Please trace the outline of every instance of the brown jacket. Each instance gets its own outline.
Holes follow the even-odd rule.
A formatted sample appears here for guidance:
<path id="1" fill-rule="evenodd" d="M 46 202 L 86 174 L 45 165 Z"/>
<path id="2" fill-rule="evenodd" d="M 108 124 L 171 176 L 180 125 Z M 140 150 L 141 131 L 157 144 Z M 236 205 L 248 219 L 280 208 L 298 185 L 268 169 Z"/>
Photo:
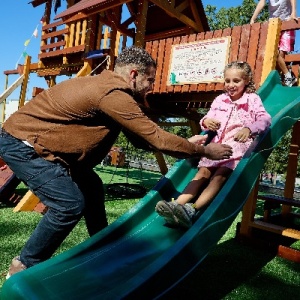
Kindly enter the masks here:
<path id="1" fill-rule="evenodd" d="M 185 139 L 164 131 L 145 115 L 133 97 L 130 87 L 123 78 L 113 72 L 104 70 L 100 75 L 89 77 L 80 77 L 67 80 L 42 92 L 13 114 L 3 125 L 4 130 L 20 140 L 26 141 L 33 146 L 36 152 L 45 159 L 53 161 L 57 160 L 62 161 L 70 166 L 81 164 L 87 167 L 92 167 L 98 164 L 108 152 L 122 129 L 128 132 L 139 141 L 150 146 L 154 150 L 158 150 L 178 158 L 193 156 L 199 156 L 198 152 L 202 152 L 202 147 L 190 143 Z"/>

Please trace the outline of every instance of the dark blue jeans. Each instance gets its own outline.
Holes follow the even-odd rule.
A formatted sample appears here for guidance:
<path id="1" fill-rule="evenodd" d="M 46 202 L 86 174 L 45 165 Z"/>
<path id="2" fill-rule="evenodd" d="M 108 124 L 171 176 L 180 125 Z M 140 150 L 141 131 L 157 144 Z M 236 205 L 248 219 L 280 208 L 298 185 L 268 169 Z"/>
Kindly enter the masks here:
<path id="1" fill-rule="evenodd" d="M 51 257 L 56 250 L 82 217 L 84 216 L 89 234 L 92 235 L 96 233 L 107 226 L 107 222 L 104 201 L 104 194 L 102 181 L 96 173 L 91 169 L 71 169 L 70 173 L 63 165 L 57 162 L 50 162 L 38 156 L 32 147 L 28 146 L 20 140 L 1 130 L 0 135 L 0 155 L 7 164 L 19 179 L 23 181 L 28 187 L 48 208 L 48 209 L 22 250 L 20 256 L 22 263 L 28 267 L 30 267 Z"/>

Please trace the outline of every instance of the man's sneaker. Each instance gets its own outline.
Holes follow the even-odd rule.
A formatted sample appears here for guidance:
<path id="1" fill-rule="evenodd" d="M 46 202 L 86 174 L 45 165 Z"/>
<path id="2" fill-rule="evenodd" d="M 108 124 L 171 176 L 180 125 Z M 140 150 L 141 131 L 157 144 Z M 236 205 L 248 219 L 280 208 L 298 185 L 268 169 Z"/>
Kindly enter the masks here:
<path id="1" fill-rule="evenodd" d="M 10 278 L 13 274 L 17 273 L 26 269 L 26 266 L 20 261 L 20 257 L 18 256 L 13 259 L 11 264 L 9 268 L 8 275 L 7 273 L 6 279 Z"/>
<path id="2" fill-rule="evenodd" d="M 286 86 L 291 87 L 297 82 L 297 79 L 293 73 L 289 73 L 289 75 L 287 76 L 285 75 L 283 80 L 283 84 Z"/>
<path id="3" fill-rule="evenodd" d="M 181 226 L 185 228 L 189 228 L 192 226 L 194 217 L 196 216 L 196 211 L 194 207 L 191 203 L 186 203 L 188 204 L 182 205 L 178 204 L 174 209 L 174 213 L 175 217 L 177 217 L 180 227 Z"/>
<path id="4" fill-rule="evenodd" d="M 176 217 L 173 212 L 175 207 L 178 205 L 176 201 L 166 202 L 168 201 L 162 200 L 158 202 L 155 207 L 155 211 L 162 217 L 164 218 L 167 224 L 172 226 L 176 226 L 178 225 L 178 221 Z"/>

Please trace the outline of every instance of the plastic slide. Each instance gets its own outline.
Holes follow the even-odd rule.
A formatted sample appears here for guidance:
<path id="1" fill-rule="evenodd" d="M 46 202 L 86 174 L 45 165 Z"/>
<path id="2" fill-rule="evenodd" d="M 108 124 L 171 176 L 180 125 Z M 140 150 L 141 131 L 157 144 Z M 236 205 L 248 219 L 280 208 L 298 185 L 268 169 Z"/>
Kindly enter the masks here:
<path id="1" fill-rule="evenodd" d="M 154 211 L 155 204 L 162 199 L 170 199 L 180 193 L 196 172 L 195 161 L 187 160 L 178 161 L 174 166 L 138 204 L 100 233 L 73 248 L 38 265 L 14 275 L 4 283 L 1 293 L 1 300 L 22 299 L 73 299 L 110 299 L 157 299 L 174 286 L 206 257 L 211 248 L 215 246 L 239 213 L 256 181 L 266 160 L 280 139 L 293 125 L 300 117 L 300 88 L 294 87 L 282 87 L 278 74 L 275 70 L 269 76 L 259 92 L 265 106 L 272 117 L 272 125 L 270 130 L 254 142 L 252 148 L 245 155 L 234 172 L 214 200 L 201 216 L 189 230 L 172 229 L 165 226 L 163 218 L 159 217 Z"/>

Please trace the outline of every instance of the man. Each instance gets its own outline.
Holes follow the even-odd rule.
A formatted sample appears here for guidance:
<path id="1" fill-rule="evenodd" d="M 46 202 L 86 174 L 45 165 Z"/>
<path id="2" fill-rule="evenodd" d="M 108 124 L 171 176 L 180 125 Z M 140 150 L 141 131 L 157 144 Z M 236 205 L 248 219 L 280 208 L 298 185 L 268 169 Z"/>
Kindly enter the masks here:
<path id="1" fill-rule="evenodd" d="M 137 47 L 131 47 L 124 50 L 117 59 L 114 72 L 105 70 L 99 75 L 91 77 L 83 77 L 67 80 L 42 92 L 15 113 L 4 123 L 0 138 L 0 155 L 13 171 L 48 208 L 48 209 L 22 250 L 20 256 L 13 259 L 7 277 L 50 258 L 77 223 L 84 216 L 89 234 L 93 235 L 107 226 L 102 182 L 93 169 L 107 154 L 122 129 L 130 138 L 148 150 L 158 150 L 178 158 L 204 156 L 214 159 L 228 158 L 232 153 L 231 147 L 225 145 L 211 144 L 205 147 L 198 144 L 204 142 L 203 137 L 195 136 L 191 139 L 194 143 L 165 131 L 160 128 L 145 115 L 140 107 L 147 92 L 151 91 L 155 79 L 156 63 L 145 50 Z"/>

